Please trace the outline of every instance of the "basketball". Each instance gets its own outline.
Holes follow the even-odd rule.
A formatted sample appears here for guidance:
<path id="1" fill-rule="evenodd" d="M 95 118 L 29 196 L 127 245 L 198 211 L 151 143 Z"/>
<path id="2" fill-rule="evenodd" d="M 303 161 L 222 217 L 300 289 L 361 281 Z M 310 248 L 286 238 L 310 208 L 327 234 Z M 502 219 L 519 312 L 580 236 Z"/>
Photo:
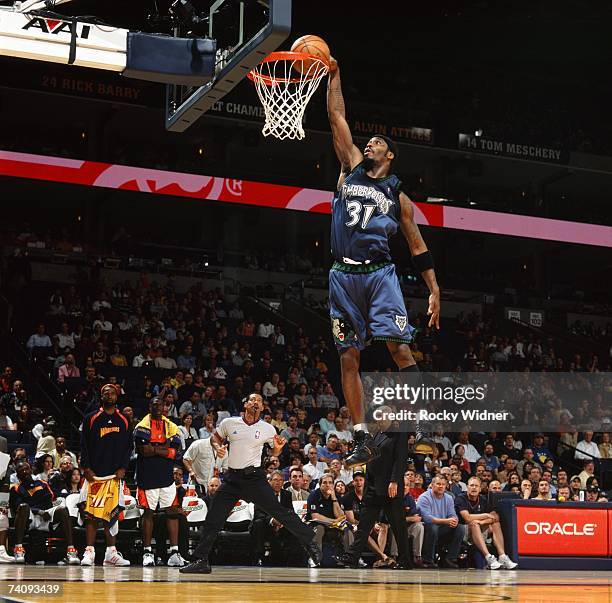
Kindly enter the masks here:
<path id="1" fill-rule="evenodd" d="M 296 52 L 305 53 L 319 57 L 329 64 L 331 54 L 329 47 L 323 39 L 315 35 L 304 35 L 296 40 L 291 47 L 291 52 Z M 307 70 L 311 67 L 313 60 L 305 59 L 302 64 L 296 63 L 295 67 L 298 71 Z"/>

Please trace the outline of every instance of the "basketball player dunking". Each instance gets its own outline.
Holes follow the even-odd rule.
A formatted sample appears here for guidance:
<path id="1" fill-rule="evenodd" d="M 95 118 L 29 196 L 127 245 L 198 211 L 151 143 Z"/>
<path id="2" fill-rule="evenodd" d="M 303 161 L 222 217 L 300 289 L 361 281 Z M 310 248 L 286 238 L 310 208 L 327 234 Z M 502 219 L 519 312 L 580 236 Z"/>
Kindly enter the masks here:
<path id="1" fill-rule="evenodd" d="M 366 145 L 363 153 L 355 146 L 345 115 L 345 108 L 337 62 L 332 57 L 327 94 L 327 104 L 335 151 L 342 166 L 336 194 L 333 200 L 331 244 L 334 261 L 329 277 L 330 314 L 334 340 L 340 355 L 343 392 L 355 426 L 355 449 L 346 460 L 347 466 L 362 465 L 379 455 L 365 422 L 364 395 L 359 371 L 360 353 L 370 341 L 384 341 L 400 371 L 419 372 L 408 345 L 412 338 L 413 328 L 408 324 L 406 308 L 389 250 L 389 238 L 400 228 L 406 238 L 415 266 L 421 273 L 430 291 L 428 313 L 430 317 L 429 326 L 439 328 L 440 294 L 435 275 L 433 259 L 414 220 L 414 205 L 400 189 L 401 183 L 391 172 L 392 165 L 398 154 L 395 143 L 385 136 L 374 136 Z"/>

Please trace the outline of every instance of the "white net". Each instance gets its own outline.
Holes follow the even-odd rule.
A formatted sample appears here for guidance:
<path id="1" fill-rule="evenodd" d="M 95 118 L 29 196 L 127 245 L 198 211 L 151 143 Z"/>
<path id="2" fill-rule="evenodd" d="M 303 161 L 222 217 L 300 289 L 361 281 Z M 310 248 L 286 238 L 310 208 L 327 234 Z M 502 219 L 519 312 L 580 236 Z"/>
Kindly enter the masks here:
<path id="1" fill-rule="evenodd" d="M 303 120 L 306 106 L 329 69 L 327 64 L 316 56 L 296 53 L 278 53 L 276 59 L 274 54 L 250 72 L 249 77 L 253 80 L 265 114 L 265 122 L 262 132 L 265 136 L 271 135 L 281 139 L 304 139 Z"/>

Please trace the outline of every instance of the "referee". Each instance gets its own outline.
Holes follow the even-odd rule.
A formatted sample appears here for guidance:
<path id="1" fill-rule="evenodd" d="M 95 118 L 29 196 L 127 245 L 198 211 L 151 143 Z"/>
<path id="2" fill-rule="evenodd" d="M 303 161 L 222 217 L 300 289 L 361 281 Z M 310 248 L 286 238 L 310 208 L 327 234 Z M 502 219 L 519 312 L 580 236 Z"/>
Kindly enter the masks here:
<path id="1" fill-rule="evenodd" d="M 312 529 L 300 520 L 296 513 L 282 506 L 279 502 L 268 482 L 264 471 L 261 467 L 262 448 L 265 443 L 273 445 L 273 455 L 278 456 L 286 441 L 277 435 L 274 426 L 259 419 L 263 408 L 263 398 L 258 394 L 252 392 L 244 404 L 244 417 L 229 417 L 221 422 L 211 437 L 212 445 L 219 458 L 224 458 L 227 449 L 225 442 L 229 442 L 229 469 L 222 484 L 214 496 L 200 536 L 200 541 L 194 552 L 195 561 L 179 570 L 182 573 L 211 573 L 208 557 L 210 550 L 217 536 L 238 499 L 253 502 L 281 524 L 298 539 L 316 566 L 320 565 L 321 556 L 313 541 L 314 533 Z"/>

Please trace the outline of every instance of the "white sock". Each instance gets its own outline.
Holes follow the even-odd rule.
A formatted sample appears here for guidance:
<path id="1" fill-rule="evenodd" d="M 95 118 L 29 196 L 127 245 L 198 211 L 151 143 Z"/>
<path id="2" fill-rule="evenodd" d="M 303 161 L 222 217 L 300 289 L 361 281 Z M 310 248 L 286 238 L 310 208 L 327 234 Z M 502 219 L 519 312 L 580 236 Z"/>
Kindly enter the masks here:
<path id="1" fill-rule="evenodd" d="M 174 545 L 176 546 L 170 546 L 169 551 L 170 553 L 177 552 L 178 552 L 178 545 Z"/>
<path id="2" fill-rule="evenodd" d="M 107 553 L 112 552 L 116 552 L 116 546 L 107 546 L 106 551 Z"/>

